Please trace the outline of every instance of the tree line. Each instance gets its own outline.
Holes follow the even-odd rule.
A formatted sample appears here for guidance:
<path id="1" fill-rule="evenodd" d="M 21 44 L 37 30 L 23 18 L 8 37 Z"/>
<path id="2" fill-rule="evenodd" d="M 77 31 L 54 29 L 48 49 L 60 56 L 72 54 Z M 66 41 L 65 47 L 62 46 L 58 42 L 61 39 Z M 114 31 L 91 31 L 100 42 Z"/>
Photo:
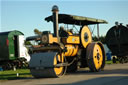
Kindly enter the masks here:
<path id="1" fill-rule="evenodd" d="M 94 36 L 92 37 L 93 41 L 101 41 L 104 45 L 106 42 L 105 41 L 105 37 L 107 36 L 100 36 L 99 38 L 96 36 Z"/>

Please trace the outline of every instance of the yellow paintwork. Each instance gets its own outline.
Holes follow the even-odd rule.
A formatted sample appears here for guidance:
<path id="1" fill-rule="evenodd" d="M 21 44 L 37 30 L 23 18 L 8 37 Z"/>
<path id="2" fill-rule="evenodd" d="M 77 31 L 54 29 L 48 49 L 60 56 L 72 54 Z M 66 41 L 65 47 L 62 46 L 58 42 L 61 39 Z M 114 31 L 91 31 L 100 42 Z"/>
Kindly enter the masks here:
<path id="1" fill-rule="evenodd" d="M 53 44 L 53 42 L 56 42 L 57 44 L 58 40 L 57 37 L 53 37 L 53 35 L 51 34 L 45 34 L 43 35 L 42 36 L 42 40 L 43 42 L 41 43 L 46 44 Z"/>
<path id="2" fill-rule="evenodd" d="M 57 63 L 57 58 L 58 60 L 58 61 L 63 63 L 64 61 L 64 59 L 63 52 L 60 56 L 59 54 L 54 57 L 54 65 L 58 64 Z M 60 67 L 58 68 L 54 68 L 54 71 L 57 76 L 61 74 L 62 73 L 64 69 L 63 68 L 65 67 Z"/>
<path id="3" fill-rule="evenodd" d="M 80 44 L 79 34 L 78 36 L 76 35 L 74 35 L 70 32 L 66 32 L 69 34 L 68 38 L 66 37 L 62 37 L 62 42 L 65 44 Z"/>
<path id="4" fill-rule="evenodd" d="M 80 41 L 79 36 L 69 35 L 68 38 L 62 38 L 62 42 L 65 44 L 80 44 Z"/>
<path id="5" fill-rule="evenodd" d="M 75 56 L 77 54 L 78 50 L 78 45 L 74 46 L 73 52 L 71 56 Z"/>
<path id="6" fill-rule="evenodd" d="M 49 36 L 49 44 L 53 44 L 51 43 L 56 42 L 57 44 L 58 40 L 57 37 L 53 37 L 53 35 L 51 34 L 47 35 Z"/>
<path id="7" fill-rule="evenodd" d="M 81 38 L 81 42 L 84 48 L 86 48 L 88 44 L 92 42 L 92 36 L 90 31 L 88 27 L 86 26 L 84 26 L 81 31 L 81 35 L 80 33 Z M 85 33 L 87 33 L 89 38 L 88 37 L 88 42 L 85 41 L 84 36 Z"/>
<path id="8" fill-rule="evenodd" d="M 66 32 L 70 35 L 72 35 L 74 34 L 70 32 L 70 31 Z"/>
<path id="9" fill-rule="evenodd" d="M 103 56 L 101 47 L 97 44 L 95 44 L 93 51 L 93 59 L 95 66 L 96 69 L 102 68 L 101 67 L 103 59 Z M 99 53 L 100 57 L 98 61 L 97 57 L 97 53 Z"/>
<path id="10" fill-rule="evenodd" d="M 64 55 L 67 56 L 75 56 L 77 54 L 78 50 L 78 45 L 65 45 L 66 48 L 67 46 L 67 53 L 66 51 Z"/>

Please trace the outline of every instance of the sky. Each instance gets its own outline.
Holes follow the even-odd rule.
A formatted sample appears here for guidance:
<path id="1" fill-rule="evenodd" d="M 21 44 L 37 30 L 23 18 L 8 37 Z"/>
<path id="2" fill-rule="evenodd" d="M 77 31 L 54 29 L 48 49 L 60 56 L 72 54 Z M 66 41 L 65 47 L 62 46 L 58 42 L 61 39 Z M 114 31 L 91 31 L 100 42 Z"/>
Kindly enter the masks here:
<path id="1" fill-rule="evenodd" d="M 31 36 L 35 35 L 34 34 L 33 30 L 36 28 L 42 31 L 49 31 L 53 32 L 53 25 L 52 23 L 48 23 L 43 19 L 46 17 L 52 14 L 51 9 L 53 5 L 57 5 L 59 8 L 59 13 L 62 13 L 76 15 L 82 16 L 89 17 L 106 20 L 109 23 L 107 24 L 101 24 L 100 27 L 100 35 L 106 35 L 107 31 L 113 26 L 114 26 L 116 21 L 120 22 L 118 23 L 123 23 L 123 25 L 124 25 L 128 24 L 128 1 L 126 0 L 1 0 L 0 3 L 0 32 L 10 31 L 14 30 L 18 30 L 24 33 L 25 35 L 25 37 Z M 89 26 L 92 30 L 94 27 L 97 28 L 95 26 Z M 96 28 L 94 31 L 94 35 L 96 35 Z"/>

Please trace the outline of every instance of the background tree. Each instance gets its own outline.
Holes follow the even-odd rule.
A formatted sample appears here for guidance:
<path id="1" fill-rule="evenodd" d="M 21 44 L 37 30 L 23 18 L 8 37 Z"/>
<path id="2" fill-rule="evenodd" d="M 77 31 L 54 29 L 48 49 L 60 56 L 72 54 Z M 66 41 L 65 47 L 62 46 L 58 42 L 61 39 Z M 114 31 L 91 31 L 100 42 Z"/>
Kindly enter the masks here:
<path id="1" fill-rule="evenodd" d="M 30 41 L 25 41 L 25 45 L 32 45 Z"/>
<path id="2" fill-rule="evenodd" d="M 105 43 L 105 36 L 101 36 L 100 35 L 99 40 L 97 36 L 93 36 L 92 39 L 95 41 L 101 41 L 104 45 Z"/>

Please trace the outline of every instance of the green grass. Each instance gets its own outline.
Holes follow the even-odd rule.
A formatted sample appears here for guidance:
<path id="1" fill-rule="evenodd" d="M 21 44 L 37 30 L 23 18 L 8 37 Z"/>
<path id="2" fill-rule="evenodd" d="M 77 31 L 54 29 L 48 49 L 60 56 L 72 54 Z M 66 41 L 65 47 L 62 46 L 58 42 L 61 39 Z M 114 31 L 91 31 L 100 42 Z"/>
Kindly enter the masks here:
<path id="1" fill-rule="evenodd" d="M 105 61 L 106 64 L 113 64 L 113 62 L 111 61 Z"/>
<path id="2" fill-rule="evenodd" d="M 32 77 L 31 73 L 30 75 L 30 70 L 28 69 L 18 69 L 15 71 L 11 70 L 5 71 L 0 71 L 0 80 L 7 80 L 20 79 L 30 77 Z M 19 75 L 20 76 L 17 76 L 17 72 Z"/>
<path id="3" fill-rule="evenodd" d="M 116 61 L 116 63 L 113 63 L 112 59 L 111 61 L 107 61 L 106 59 L 105 63 L 108 64 L 119 64 L 119 61 Z"/>

